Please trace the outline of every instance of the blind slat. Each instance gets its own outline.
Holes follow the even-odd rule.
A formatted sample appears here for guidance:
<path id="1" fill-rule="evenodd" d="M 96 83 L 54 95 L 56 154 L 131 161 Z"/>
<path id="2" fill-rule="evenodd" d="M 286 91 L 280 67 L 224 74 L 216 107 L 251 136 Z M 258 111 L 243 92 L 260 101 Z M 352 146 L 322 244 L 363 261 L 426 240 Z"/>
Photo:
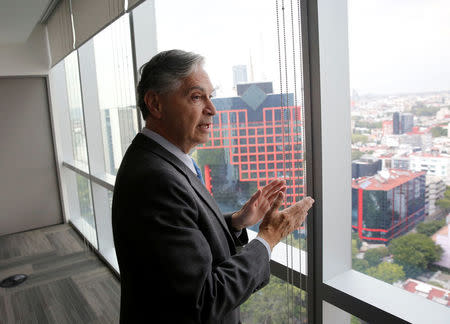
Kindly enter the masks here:
<path id="1" fill-rule="evenodd" d="M 69 0 L 62 0 L 55 9 L 47 23 L 47 29 L 50 47 L 51 65 L 53 66 L 70 53 L 73 49 L 73 34 L 71 21 Z"/>
<path id="2" fill-rule="evenodd" d="M 75 47 L 77 48 L 118 17 L 124 12 L 124 0 L 98 0 L 94 1 L 90 0 L 72 0 L 72 11 L 74 23 L 75 37 Z"/>

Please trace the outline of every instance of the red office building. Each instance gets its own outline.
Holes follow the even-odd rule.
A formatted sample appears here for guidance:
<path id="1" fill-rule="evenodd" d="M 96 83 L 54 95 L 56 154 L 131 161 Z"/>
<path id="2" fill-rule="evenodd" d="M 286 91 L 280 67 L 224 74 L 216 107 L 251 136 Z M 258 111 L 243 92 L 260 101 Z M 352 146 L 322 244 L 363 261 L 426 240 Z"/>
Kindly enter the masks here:
<path id="1" fill-rule="evenodd" d="M 365 241 L 375 243 L 387 243 L 391 240 L 411 230 L 416 224 L 424 219 L 425 215 L 425 176 L 426 172 L 415 172 L 406 170 L 394 169 L 385 169 L 373 176 L 354 179 L 352 183 L 352 228 L 358 232 L 360 238 Z"/>
<path id="2" fill-rule="evenodd" d="M 258 84 L 248 84 L 239 97 L 217 98 L 212 99 L 217 109 L 209 141 L 204 145 L 197 147 L 199 159 L 199 164 L 205 174 L 205 183 L 208 189 L 214 196 L 224 212 L 235 210 L 240 205 L 253 193 L 273 179 L 285 177 L 287 184 L 286 203 L 298 200 L 303 194 L 303 158 L 301 110 L 299 106 L 294 106 L 293 94 L 271 94 L 271 87 L 264 87 Z"/>

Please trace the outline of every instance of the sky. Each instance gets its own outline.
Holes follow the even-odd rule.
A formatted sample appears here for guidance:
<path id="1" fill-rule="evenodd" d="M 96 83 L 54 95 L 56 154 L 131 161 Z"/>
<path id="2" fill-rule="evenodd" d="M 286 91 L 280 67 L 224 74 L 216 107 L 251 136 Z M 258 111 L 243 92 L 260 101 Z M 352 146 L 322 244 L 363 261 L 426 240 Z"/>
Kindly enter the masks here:
<path id="1" fill-rule="evenodd" d="M 184 1 L 164 1 L 156 0 L 156 14 L 158 50 L 165 50 L 175 48 L 197 52 L 206 58 L 206 68 L 214 85 L 219 88 L 218 93 L 224 95 L 232 95 L 232 65 L 247 65 L 249 81 L 253 70 L 253 81 L 272 81 L 279 85 L 279 68 L 275 1 L 267 0 L 239 0 L 217 1 L 206 0 Z M 172 9 L 176 6 L 177 10 Z"/>
<path id="2" fill-rule="evenodd" d="M 384 93 L 423 92 L 441 90 L 450 90 L 450 0 L 348 0 L 350 81 L 351 87 L 361 93 Z"/>
<path id="3" fill-rule="evenodd" d="M 272 81 L 275 93 L 297 90 L 297 103 L 301 104 L 301 81 L 300 70 L 301 62 L 297 10 L 297 0 L 278 0 L 278 9 L 275 0 L 155 0 L 157 45 L 158 51 L 176 48 L 197 52 L 206 58 L 206 67 L 218 96 L 234 96 L 232 66 L 237 65 L 247 65 L 248 81 Z M 361 94 L 382 94 L 411 93 L 450 90 L 450 0 L 348 0 L 348 29 L 350 88 Z M 97 68 L 103 77 L 99 82 L 99 92 L 116 94 L 101 96 L 100 102 L 102 107 L 111 107 L 134 104 L 134 95 L 132 65 L 123 65 L 131 60 L 131 45 L 129 35 L 128 17 L 124 16 L 94 38 Z M 280 6 L 285 3 L 285 10 Z"/>
<path id="4" fill-rule="evenodd" d="M 440 90 L 450 90 L 450 0 L 348 0 L 350 85 L 359 93 L 377 93 L 422 92 Z M 278 90 L 280 81 L 275 0 L 217 1 L 206 0 L 186 1 L 164 1 L 156 0 L 158 50 L 177 48 L 195 51 L 207 57 L 207 67 L 213 81 L 225 94 L 230 93 L 232 85 L 232 65 L 243 64 L 249 66 L 251 59 L 255 81 L 274 81 L 274 88 Z M 286 8 L 285 13 L 288 49 L 289 57 L 293 48 L 288 46 L 292 37 L 290 33 L 290 1 L 285 0 Z M 292 87 L 292 59 L 288 57 L 288 80 Z M 279 26 L 282 31 L 281 1 L 279 6 Z M 295 10 L 297 1 L 293 1 Z"/>

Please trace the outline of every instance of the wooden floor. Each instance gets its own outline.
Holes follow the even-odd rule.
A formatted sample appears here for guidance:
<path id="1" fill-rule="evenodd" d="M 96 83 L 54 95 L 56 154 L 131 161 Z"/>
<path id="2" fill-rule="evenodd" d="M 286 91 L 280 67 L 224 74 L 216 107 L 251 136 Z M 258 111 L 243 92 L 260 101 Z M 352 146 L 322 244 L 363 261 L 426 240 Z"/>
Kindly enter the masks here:
<path id="1" fill-rule="evenodd" d="M 59 324 L 72 323 L 82 324 L 97 323 L 118 323 L 119 319 L 120 297 L 120 284 L 116 278 L 94 253 L 90 251 L 70 225 L 64 224 L 26 232 L 0 237 L 0 281 L 10 275 L 21 273 L 28 275 L 28 279 L 18 286 L 10 288 L 0 288 L 0 324 L 39 323 L 55 323 Z"/>

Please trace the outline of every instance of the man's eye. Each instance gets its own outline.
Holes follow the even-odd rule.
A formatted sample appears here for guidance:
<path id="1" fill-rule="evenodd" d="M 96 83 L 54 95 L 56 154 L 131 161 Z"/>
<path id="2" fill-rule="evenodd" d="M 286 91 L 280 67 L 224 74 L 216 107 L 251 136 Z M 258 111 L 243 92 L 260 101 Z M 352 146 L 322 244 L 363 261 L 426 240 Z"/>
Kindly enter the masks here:
<path id="1" fill-rule="evenodd" d="M 201 98 L 201 96 L 199 95 L 196 95 L 192 96 L 192 99 L 195 100 L 200 100 Z"/>

